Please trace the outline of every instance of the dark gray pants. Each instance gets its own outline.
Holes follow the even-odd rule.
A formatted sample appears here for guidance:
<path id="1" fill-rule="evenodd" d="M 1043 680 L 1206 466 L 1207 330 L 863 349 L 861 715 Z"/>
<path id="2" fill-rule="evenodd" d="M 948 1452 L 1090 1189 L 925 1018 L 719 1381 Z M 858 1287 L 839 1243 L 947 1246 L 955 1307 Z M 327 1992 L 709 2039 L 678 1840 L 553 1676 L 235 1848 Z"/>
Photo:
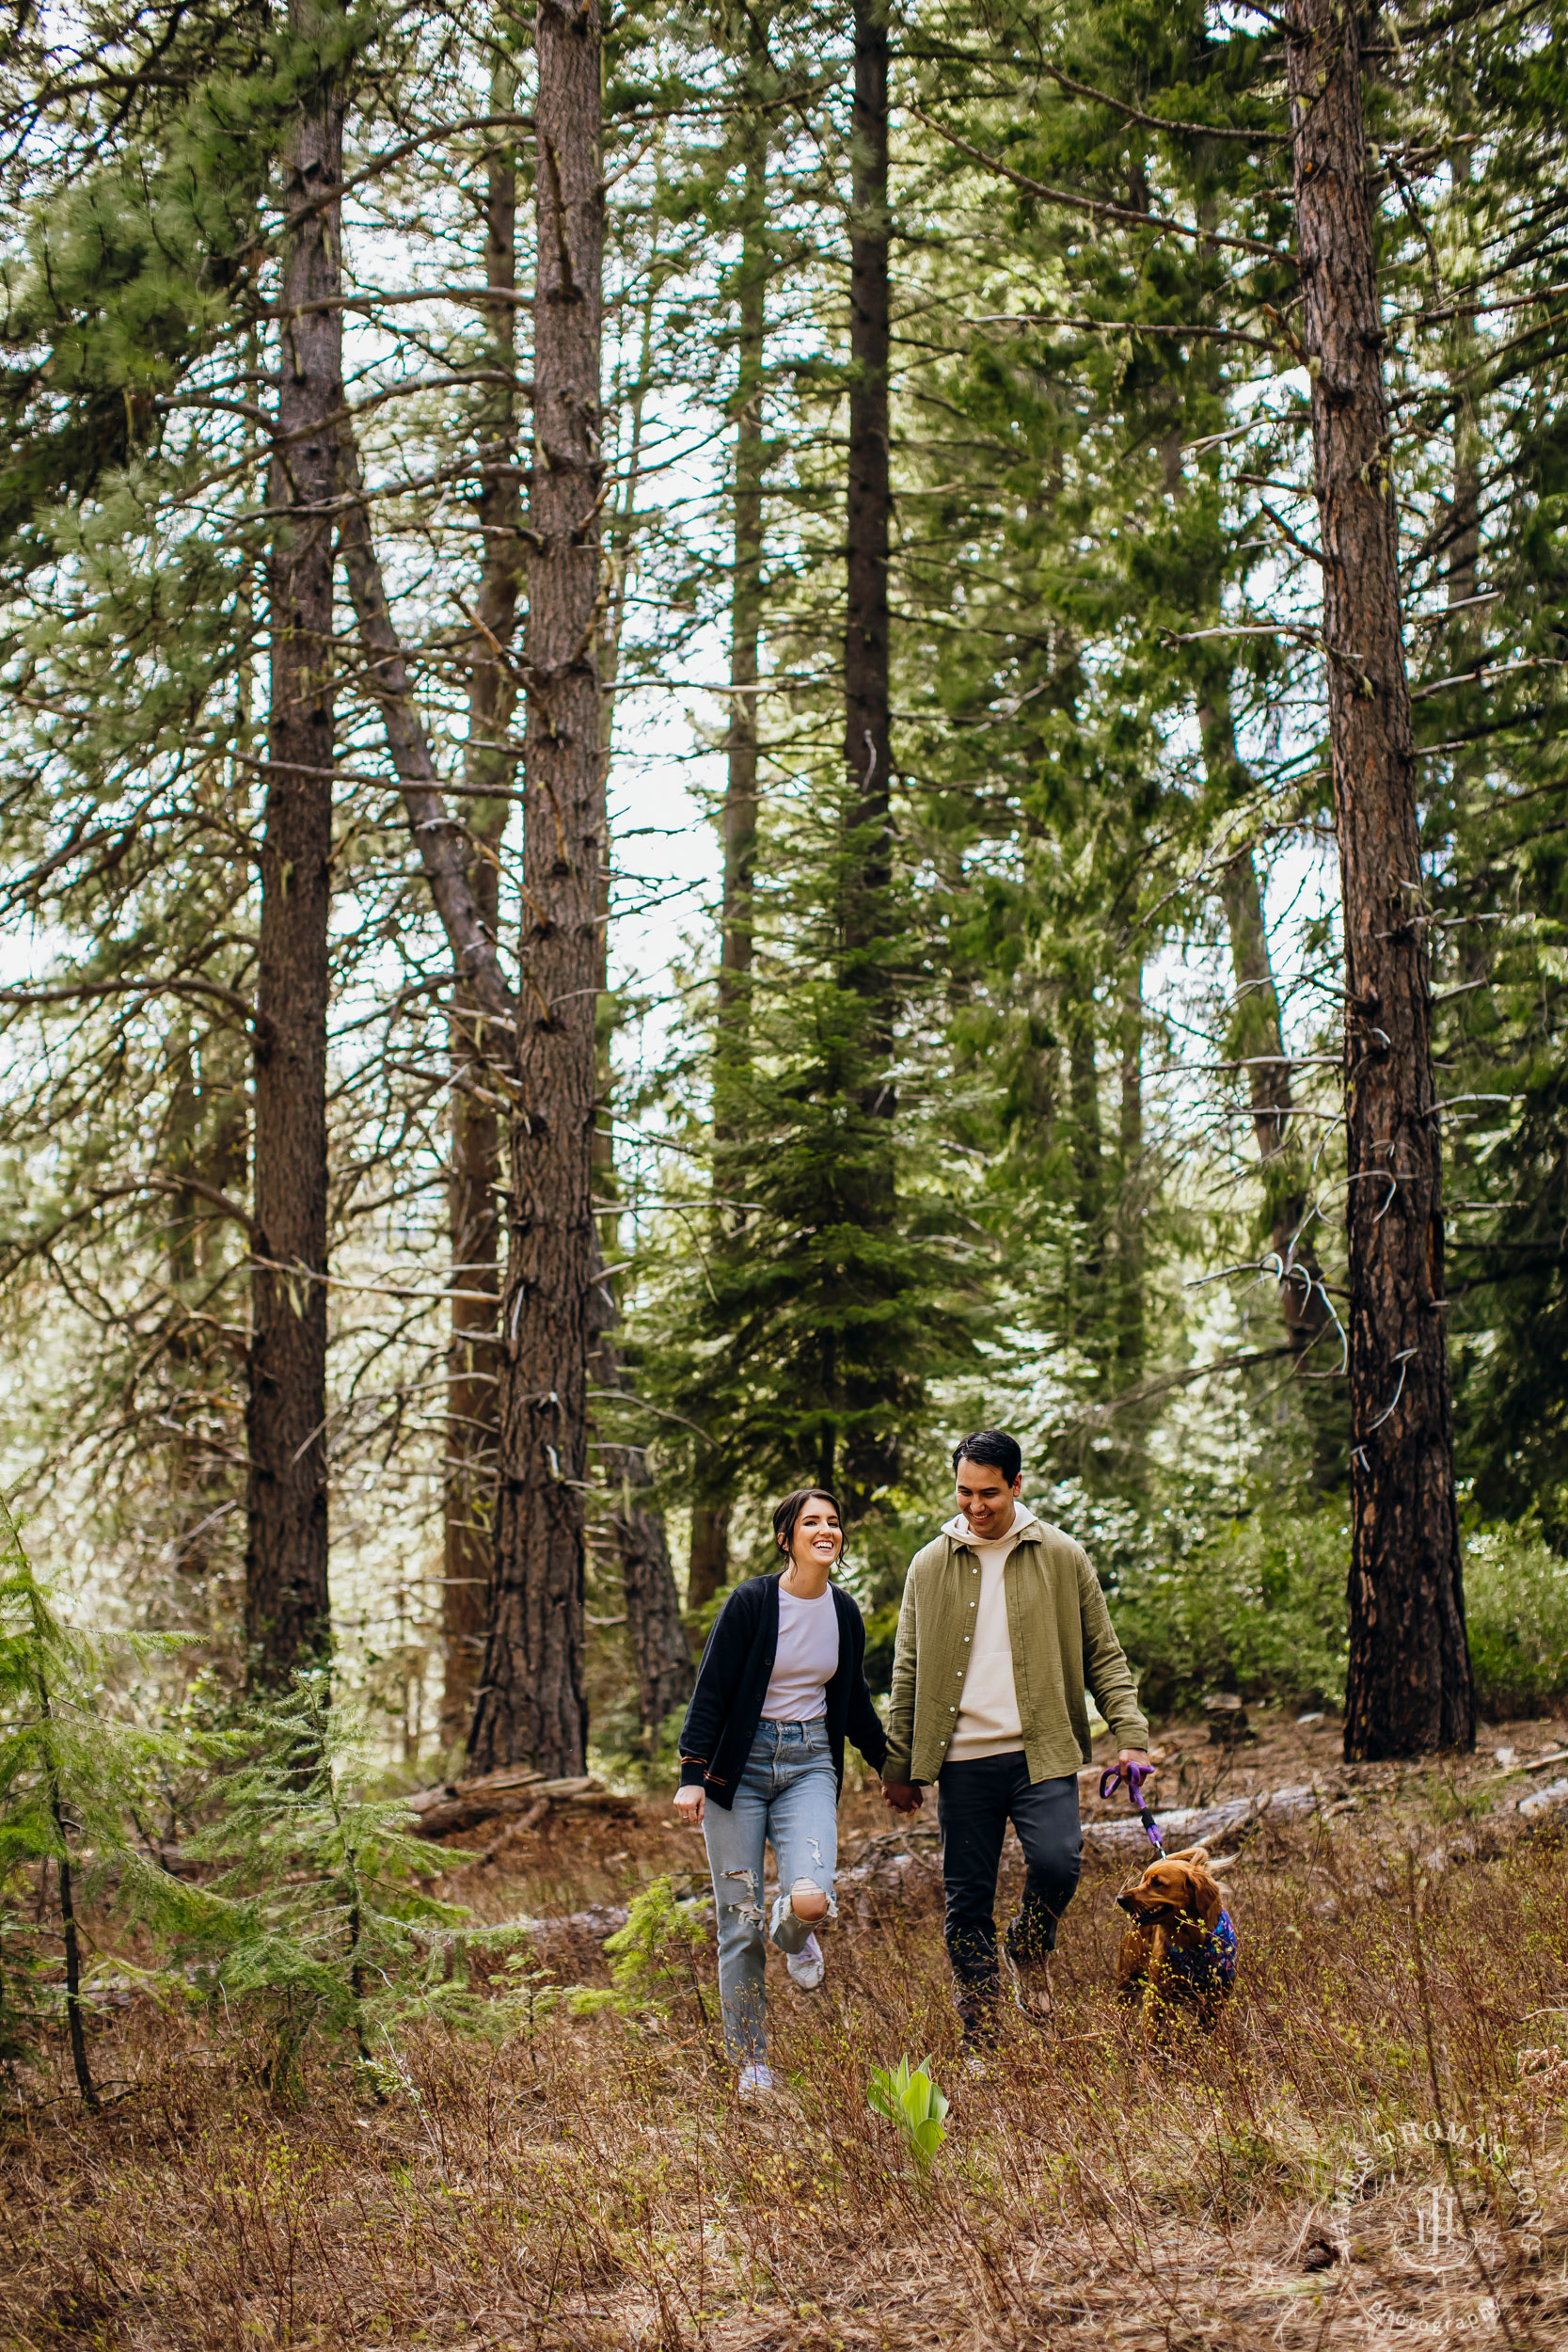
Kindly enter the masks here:
<path id="1" fill-rule="evenodd" d="M 1075 1892 L 1081 1872 L 1083 1848 L 1075 1775 L 1030 1784 L 1023 1753 L 944 1763 L 938 1780 L 938 1797 L 945 1898 L 945 1942 L 954 1973 L 956 2000 L 967 2035 L 985 2035 L 1000 1985 L 994 1903 L 1002 1849 L 1009 1819 L 1017 1831 L 1027 1867 L 1022 1907 L 1007 1931 L 1007 1949 L 1022 1963 L 1055 1949 L 1058 1924 Z"/>

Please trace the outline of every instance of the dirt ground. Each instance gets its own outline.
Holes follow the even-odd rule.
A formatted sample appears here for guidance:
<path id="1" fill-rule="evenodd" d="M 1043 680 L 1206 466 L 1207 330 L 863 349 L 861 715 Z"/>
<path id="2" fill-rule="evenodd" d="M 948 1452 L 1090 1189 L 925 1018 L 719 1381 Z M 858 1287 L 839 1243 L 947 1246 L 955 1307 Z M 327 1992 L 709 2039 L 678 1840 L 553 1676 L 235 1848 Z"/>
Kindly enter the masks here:
<path id="1" fill-rule="evenodd" d="M 485 1917 L 599 1918 L 546 1933 L 537 2014 L 498 2050 L 431 2029 L 414 2034 L 388 2095 L 372 2096 L 342 2053 L 317 2052 L 304 2106 L 277 2110 L 242 2030 L 135 2001 L 97 2026 L 94 2052 L 115 2099 L 95 2120 L 72 2112 L 63 2074 L 5 2122 L 0 2344 L 235 2348 L 257 2345 L 711 2346 L 717 2352 L 902 2347 L 1355 2347 L 1448 2341 L 1538 2347 L 1568 2345 L 1568 1800 L 1516 1809 L 1568 1768 L 1526 1769 L 1568 1744 L 1561 1721 L 1490 1727 L 1474 1757 L 1421 1769 L 1343 1766 L 1337 1727 L 1259 1714 L 1241 1745 L 1215 1745 L 1204 1721 L 1164 1725 L 1162 1807 L 1315 1783 L 1318 1812 L 1243 1841 L 1226 1879 L 1242 1942 L 1238 1993 L 1217 2031 L 1152 2054 L 1110 1994 L 1119 1873 L 1090 1866 L 1063 1932 L 1051 2031 L 1009 2015 L 1000 2054 L 978 2077 L 960 2067 L 942 1952 L 935 1820 L 893 1820 L 869 1785 L 846 1791 L 840 1906 L 823 1993 L 807 1998 L 769 1974 L 774 2062 L 790 2090 L 772 2110 L 742 2110 L 715 2041 L 711 1948 L 700 1944 L 689 1985 L 589 2015 L 549 1994 L 546 1978 L 605 1989 L 604 1916 L 657 1877 L 702 1891 L 703 1842 L 651 1798 L 623 1820 L 561 1815 L 450 1874 L 448 1890 Z M 869 2072 L 904 2055 L 929 2061 L 953 2107 L 927 2179 L 867 2104 Z M 1084 1783 L 1085 1822 L 1115 1817 Z"/>

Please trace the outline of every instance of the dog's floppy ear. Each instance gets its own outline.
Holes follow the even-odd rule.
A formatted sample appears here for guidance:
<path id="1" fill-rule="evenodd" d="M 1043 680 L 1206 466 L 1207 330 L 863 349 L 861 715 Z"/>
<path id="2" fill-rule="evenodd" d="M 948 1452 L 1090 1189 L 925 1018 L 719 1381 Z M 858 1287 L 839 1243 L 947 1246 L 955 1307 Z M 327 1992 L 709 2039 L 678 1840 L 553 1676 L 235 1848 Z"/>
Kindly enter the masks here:
<path id="1" fill-rule="evenodd" d="M 1200 1920 L 1206 1930 L 1212 1930 L 1218 1922 L 1223 1907 L 1221 1889 L 1207 1867 L 1208 1856 L 1206 1849 L 1194 1849 L 1194 1856 L 1201 1855 L 1202 1859 L 1183 1857 L 1188 1862 L 1189 1886 L 1187 1908 L 1196 1920 Z"/>

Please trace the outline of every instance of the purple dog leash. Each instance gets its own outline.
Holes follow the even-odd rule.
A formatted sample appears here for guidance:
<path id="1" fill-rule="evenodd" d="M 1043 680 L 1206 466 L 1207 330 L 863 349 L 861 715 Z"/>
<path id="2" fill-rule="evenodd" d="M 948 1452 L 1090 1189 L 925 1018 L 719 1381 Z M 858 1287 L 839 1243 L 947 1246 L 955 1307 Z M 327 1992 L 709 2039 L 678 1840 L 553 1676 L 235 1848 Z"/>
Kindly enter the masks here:
<path id="1" fill-rule="evenodd" d="M 1142 1789 L 1145 1779 L 1152 1776 L 1154 1767 L 1131 1763 L 1105 1769 L 1101 1777 L 1100 1794 L 1102 1801 L 1109 1800 L 1125 1781 L 1129 1790 L 1130 1803 L 1138 1813 L 1146 1833 L 1158 1854 L 1163 1858 L 1165 1851 L 1155 1814 L 1143 1801 Z"/>

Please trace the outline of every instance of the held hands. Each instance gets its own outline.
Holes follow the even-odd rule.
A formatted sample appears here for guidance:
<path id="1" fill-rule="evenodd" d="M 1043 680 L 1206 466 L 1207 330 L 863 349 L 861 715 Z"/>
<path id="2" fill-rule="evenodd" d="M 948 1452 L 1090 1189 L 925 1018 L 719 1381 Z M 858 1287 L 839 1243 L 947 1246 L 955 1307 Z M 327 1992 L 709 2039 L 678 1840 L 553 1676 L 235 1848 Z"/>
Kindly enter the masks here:
<path id="1" fill-rule="evenodd" d="M 890 1808 L 900 1814 L 910 1815 L 920 1809 L 923 1804 L 923 1788 L 918 1785 L 900 1783 L 884 1783 L 882 1792 L 884 1800 Z M 1117 1759 L 1121 1766 L 1137 1765 L 1151 1780 L 1156 1771 L 1144 1751 L 1132 1749 L 1121 1749 Z"/>
<path id="2" fill-rule="evenodd" d="M 686 1785 L 677 1788 L 673 1801 L 675 1810 L 686 1826 L 696 1827 L 702 1824 L 705 1809 L 705 1790 L 698 1785 Z"/>

